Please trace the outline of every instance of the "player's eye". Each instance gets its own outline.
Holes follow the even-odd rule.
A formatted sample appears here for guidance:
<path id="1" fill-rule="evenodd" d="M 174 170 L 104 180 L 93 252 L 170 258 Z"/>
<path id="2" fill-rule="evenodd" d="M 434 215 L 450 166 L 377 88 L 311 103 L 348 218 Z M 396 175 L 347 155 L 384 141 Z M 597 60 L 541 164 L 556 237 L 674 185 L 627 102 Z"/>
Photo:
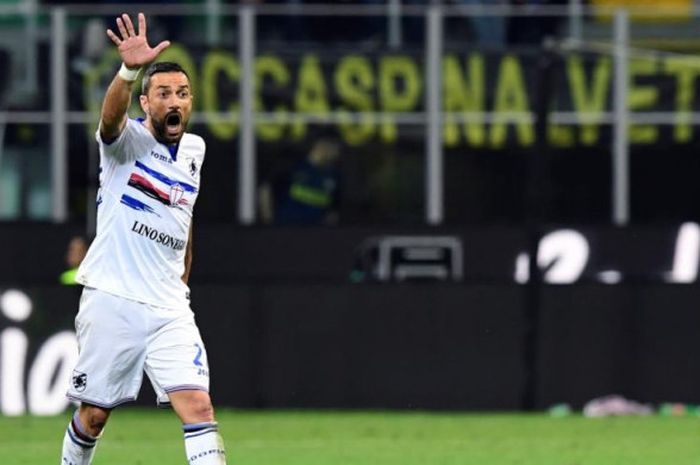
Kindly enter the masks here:
<path id="1" fill-rule="evenodd" d="M 181 91 L 178 93 L 179 97 L 184 99 L 185 98 L 189 97 L 189 92 L 185 90 Z"/>

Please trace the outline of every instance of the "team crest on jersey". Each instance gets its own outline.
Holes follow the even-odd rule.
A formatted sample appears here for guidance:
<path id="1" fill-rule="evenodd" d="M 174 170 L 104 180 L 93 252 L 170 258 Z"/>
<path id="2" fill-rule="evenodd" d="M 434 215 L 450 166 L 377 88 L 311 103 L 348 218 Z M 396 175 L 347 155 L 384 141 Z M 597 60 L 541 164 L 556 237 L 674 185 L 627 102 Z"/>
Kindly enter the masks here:
<path id="1" fill-rule="evenodd" d="M 197 164 L 196 163 L 194 157 L 189 157 L 187 158 L 187 162 L 189 169 L 191 176 L 195 176 L 198 170 Z"/>
<path id="2" fill-rule="evenodd" d="M 84 392 L 86 388 L 87 384 L 87 374 L 74 370 L 72 376 L 72 384 L 74 388 L 77 392 Z"/>
<path id="3" fill-rule="evenodd" d="M 169 198 L 170 205 L 175 206 L 179 205 L 181 201 L 184 194 L 184 190 L 180 184 L 176 183 L 170 186 Z"/>

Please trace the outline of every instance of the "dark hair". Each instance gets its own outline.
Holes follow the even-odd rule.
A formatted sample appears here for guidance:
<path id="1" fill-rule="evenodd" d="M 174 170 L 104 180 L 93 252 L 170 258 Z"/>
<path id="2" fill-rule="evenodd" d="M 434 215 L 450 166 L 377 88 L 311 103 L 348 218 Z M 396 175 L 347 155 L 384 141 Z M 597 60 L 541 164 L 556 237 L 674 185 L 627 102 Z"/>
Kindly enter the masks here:
<path id="1" fill-rule="evenodd" d="M 150 65 L 146 70 L 143 77 L 142 82 L 142 95 L 147 95 L 150 85 L 151 77 L 158 73 L 182 72 L 189 80 L 189 76 L 185 70 L 178 64 L 174 62 L 157 62 Z"/>

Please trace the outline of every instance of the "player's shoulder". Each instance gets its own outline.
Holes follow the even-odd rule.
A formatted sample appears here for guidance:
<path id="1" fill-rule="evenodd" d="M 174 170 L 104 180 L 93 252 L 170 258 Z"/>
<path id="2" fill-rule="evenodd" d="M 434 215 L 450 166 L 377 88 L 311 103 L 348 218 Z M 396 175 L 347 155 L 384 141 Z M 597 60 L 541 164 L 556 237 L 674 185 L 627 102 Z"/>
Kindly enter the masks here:
<path id="1" fill-rule="evenodd" d="M 144 122 L 144 118 L 141 117 L 135 118 L 128 117 L 124 130 L 125 131 L 131 131 L 149 136 L 152 138 L 154 136 L 150 132 L 145 126 L 143 122 Z"/>
<path id="2" fill-rule="evenodd" d="M 206 144 L 204 139 L 200 136 L 195 134 L 189 133 L 185 133 L 182 138 L 180 145 L 180 150 L 185 150 L 190 153 L 194 155 L 203 157 L 206 151 Z"/>
<path id="3" fill-rule="evenodd" d="M 125 125 L 115 137 L 108 139 L 102 138 L 102 121 L 100 120 L 97 130 L 95 134 L 97 142 L 106 146 L 116 145 L 114 143 L 124 139 L 130 134 L 147 133 L 147 129 L 142 125 L 138 119 L 127 118 Z"/>

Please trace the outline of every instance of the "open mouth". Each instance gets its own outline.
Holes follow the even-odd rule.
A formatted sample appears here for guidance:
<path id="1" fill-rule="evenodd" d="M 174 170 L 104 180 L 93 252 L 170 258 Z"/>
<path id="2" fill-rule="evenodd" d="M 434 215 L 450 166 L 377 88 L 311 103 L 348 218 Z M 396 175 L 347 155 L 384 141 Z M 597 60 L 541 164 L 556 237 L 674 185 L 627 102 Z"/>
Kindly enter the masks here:
<path id="1" fill-rule="evenodd" d="M 171 112 L 166 116 L 165 123 L 168 134 L 172 135 L 176 135 L 180 132 L 181 128 L 182 119 L 179 113 L 175 112 Z"/>

